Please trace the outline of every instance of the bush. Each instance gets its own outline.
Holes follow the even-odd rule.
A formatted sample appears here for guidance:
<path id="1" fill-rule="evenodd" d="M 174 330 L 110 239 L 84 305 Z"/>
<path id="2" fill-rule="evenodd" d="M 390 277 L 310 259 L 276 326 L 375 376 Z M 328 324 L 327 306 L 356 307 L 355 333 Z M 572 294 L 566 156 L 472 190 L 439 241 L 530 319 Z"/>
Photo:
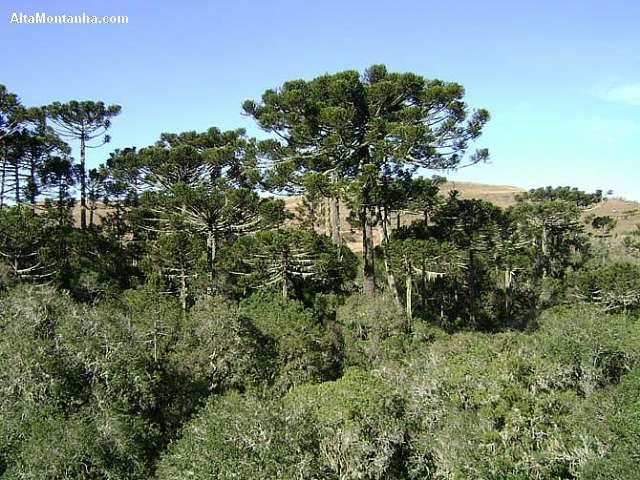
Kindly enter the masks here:
<path id="1" fill-rule="evenodd" d="M 242 391 L 246 389 L 272 382 L 276 374 L 278 353 L 275 340 L 270 336 L 261 332 L 250 318 L 239 313 L 237 305 L 223 299 L 203 295 L 190 311 L 181 332 L 180 337 L 171 356 L 172 364 L 186 376 L 191 377 L 202 393 L 219 392 L 232 388 Z"/>
<path id="2" fill-rule="evenodd" d="M 279 403 L 242 396 L 234 392 L 221 397 L 212 399 L 202 411 L 199 416 L 184 428 L 180 439 L 171 445 L 157 468 L 157 480 L 174 480 L 200 478 L 214 478 L 219 480 L 248 478 L 276 478 L 286 480 L 305 478 L 318 478 L 319 467 L 317 457 L 318 446 L 315 429 L 308 417 L 284 410 Z"/>
<path id="3" fill-rule="evenodd" d="M 378 376 L 354 368 L 347 370 L 339 380 L 318 385 L 307 385 L 291 390 L 283 400 L 286 410 L 301 412 L 310 418 L 316 429 L 319 443 L 317 453 L 321 471 L 326 472 L 320 478 L 373 479 L 404 479 L 404 459 L 406 436 L 404 421 L 404 401 L 391 385 Z"/>
<path id="4" fill-rule="evenodd" d="M 385 376 L 396 383 L 407 399 L 407 417 L 410 439 L 407 467 L 409 478 L 475 478 L 492 479 L 515 478 L 575 478 L 585 462 L 598 459 L 602 451 L 577 445 L 572 411 L 584 402 L 591 402 L 621 380 L 639 362 L 640 338 L 636 323 L 622 316 L 605 316 L 592 309 L 557 309 L 544 313 L 539 329 L 532 334 L 506 333 L 490 335 L 473 333 L 459 333 L 445 339 L 437 339 L 428 350 L 416 354 L 405 369 L 384 369 Z M 597 435 L 584 436 L 584 442 L 598 444 Z M 597 422 L 595 413 L 589 421 Z"/>
<path id="5" fill-rule="evenodd" d="M 623 375 L 631 371 L 640 359 L 640 333 L 637 328 L 637 321 L 621 315 L 604 315 L 593 307 L 584 306 L 575 308 L 559 307 L 549 310 L 541 316 L 540 327 L 531 337 L 531 350 L 551 360 L 555 367 L 548 369 L 544 378 L 550 388 L 560 388 L 571 389 L 580 395 L 588 395 L 605 386 L 617 383 Z"/>
<path id="6" fill-rule="evenodd" d="M 579 300 L 599 304 L 606 312 L 633 311 L 640 308 L 640 266 L 629 263 L 615 263 L 583 269 L 577 272 L 572 279 L 571 284 L 573 296 Z"/>
<path id="7" fill-rule="evenodd" d="M 276 295 L 267 293 L 255 294 L 241 303 L 239 313 L 250 320 L 262 334 L 273 340 L 277 352 L 276 371 L 274 386 L 276 392 L 284 393 L 292 387 L 306 383 L 315 383 L 333 379 L 340 374 L 341 358 L 338 343 L 334 334 L 322 325 L 312 310 L 306 308 L 298 301 L 284 301 Z"/>
<path id="8" fill-rule="evenodd" d="M 608 479 L 625 480 L 637 479 L 640 468 L 640 398 L 638 394 L 640 387 L 640 369 L 636 368 L 633 372 L 623 378 L 620 384 L 599 392 L 578 408 L 572 416 L 573 423 L 570 434 L 574 441 L 572 447 L 574 451 L 581 453 L 578 464 L 579 478 L 586 480 L 604 480 Z"/>
<path id="9" fill-rule="evenodd" d="M 344 304 L 337 309 L 336 316 L 336 321 L 341 328 L 344 346 L 345 366 L 358 366 L 369 369 L 395 353 L 400 354 L 405 333 L 406 321 L 402 312 L 395 306 L 390 298 L 383 296 L 377 296 L 373 298 L 363 295 L 355 295 L 348 298 Z"/>

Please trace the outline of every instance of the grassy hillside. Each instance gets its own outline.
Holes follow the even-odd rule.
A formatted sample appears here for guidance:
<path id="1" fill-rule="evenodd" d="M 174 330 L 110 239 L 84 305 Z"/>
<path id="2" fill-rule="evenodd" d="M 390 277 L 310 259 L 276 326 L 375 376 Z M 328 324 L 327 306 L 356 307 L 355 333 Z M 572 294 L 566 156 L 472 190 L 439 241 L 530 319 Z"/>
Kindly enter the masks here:
<path id="1" fill-rule="evenodd" d="M 450 181 L 442 185 L 441 193 L 446 196 L 449 192 L 457 190 L 461 199 L 476 199 L 488 201 L 502 208 L 508 208 L 516 203 L 516 195 L 527 191 L 520 187 L 504 185 L 492 185 L 472 182 Z M 619 198 L 610 198 L 584 211 L 584 218 L 590 215 L 601 216 L 609 216 L 615 219 L 617 223 L 610 236 L 614 239 L 628 232 L 640 225 L 640 203 Z M 354 251 L 359 253 L 362 249 L 361 240 L 361 232 L 350 224 L 347 219 L 349 212 L 345 206 L 341 204 L 341 231 L 346 244 Z M 302 205 L 302 197 L 298 196 L 283 197 L 286 204 L 287 209 L 295 213 L 299 213 Z M 400 220 L 403 225 L 411 223 L 416 217 L 404 214 Z M 324 232 L 325 228 L 323 220 L 319 220 L 315 227 L 320 232 Z M 374 229 L 374 243 L 379 244 L 379 233 Z"/>

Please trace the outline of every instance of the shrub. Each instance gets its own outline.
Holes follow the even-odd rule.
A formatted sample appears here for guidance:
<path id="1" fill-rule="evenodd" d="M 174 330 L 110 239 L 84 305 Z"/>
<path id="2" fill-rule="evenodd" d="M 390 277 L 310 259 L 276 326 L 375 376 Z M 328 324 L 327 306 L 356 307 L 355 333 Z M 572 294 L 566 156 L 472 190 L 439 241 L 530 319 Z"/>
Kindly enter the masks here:
<path id="1" fill-rule="evenodd" d="M 238 306 L 221 298 L 202 296 L 190 311 L 181 330 L 180 337 L 171 355 L 172 363 L 175 368 L 191 378 L 203 394 L 222 391 L 232 388 L 242 391 L 248 388 L 272 382 L 276 374 L 277 362 L 277 348 L 275 340 L 270 336 L 261 332 L 255 325 L 252 320 L 238 311 Z"/>
<path id="2" fill-rule="evenodd" d="M 212 399 L 197 417 L 183 429 L 181 438 L 172 444 L 159 464 L 157 471 L 158 480 L 174 480 L 200 478 L 215 478 L 220 480 L 248 478 L 276 478 L 286 480 L 305 478 L 320 478 L 318 474 L 319 468 L 317 457 L 318 448 L 315 430 L 308 418 L 283 409 L 279 403 L 247 397 L 232 392 L 224 396 Z"/>
<path id="3" fill-rule="evenodd" d="M 262 334 L 273 340 L 277 354 L 276 366 L 275 391 L 283 393 L 294 386 L 306 383 L 315 383 L 336 378 L 339 374 L 341 362 L 340 352 L 335 336 L 321 324 L 312 310 L 304 307 L 300 301 L 284 301 L 276 295 L 262 293 L 253 295 L 240 304 L 239 314 L 251 320 Z"/>
<path id="4" fill-rule="evenodd" d="M 302 412 L 310 417 L 317 431 L 319 444 L 317 453 L 322 471 L 326 472 L 321 478 L 367 479 L 383 479 L 405 478 L 403 460 L 406 439 L 404 421 L 404 401 L 391 385 L 378 376 L 356 369 L 348 369 L 340 380 L 316 385 L 307 385 L 291 390 L 283 400 L 286 409 Z"/>
<path id="5" fill-rule="evenodd" d="M 406 325 L 404 315 L 393 303 L 389 297 L 379 296 L 373 298 L 363 295 L 354 295 L 346 300 L 345 304 L 338 308 L 336 314 L 336 321 L 341 328 L 344 345 L 345 366 L 359 366 L 365 368 L 369 368 L 396 352 L 400 354 L 401 348 L 400 344 L 403 339 Z"/>
<path id="6" fill-rule="evenodd" d="M 640 470 L 639 446 L 640 442 L 640 398 L 638 394 L 640 387 L 640 369 L 636 368 L 633 372 L 623 378 L 619 385 L 613 386 L 596 394 L 576 410 L 572 416 L 573 422 L 569 437 L 573 439 L 572 449 L 580 454 L 578 465 L 579 478 L 586 480 L 604 480 L 608 479 L 625 480 L 636 479 Z"/>
<path id="7" fill-rule="evenodd" d="M 573 292 L 573 296 L 579 300 L 599 304 L 606 312 L 627 311 L 632 311 L 640 308 L 640 266 L 629 263 L 613 263 L 580 270 L 572 278 L 571 285 Z"/>

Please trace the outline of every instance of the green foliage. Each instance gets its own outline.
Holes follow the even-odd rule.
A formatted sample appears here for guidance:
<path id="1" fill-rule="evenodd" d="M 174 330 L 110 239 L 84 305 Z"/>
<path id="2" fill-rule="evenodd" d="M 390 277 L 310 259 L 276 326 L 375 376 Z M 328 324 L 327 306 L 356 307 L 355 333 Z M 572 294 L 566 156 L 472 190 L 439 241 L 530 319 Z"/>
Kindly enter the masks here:
<path id="1" fill-rule="evenodd" d="M 543 316 L 539 330 L 531 334 L 505 333 L 494 335 L 464 333 L 436 341 L 428 351 L 417 354 L 406 369 L 391 368 L 385 374 L 406 392 L 412 449 L 407 460 L 409 478 L 484 478 L 491 479 L 514 478 L 576 478 L 581 465 L 598 458 L 601 452 L 590 447 L 604 441 L 615 442 L 614 438 L 579 437 L 573 429 L 573 410 L 605 387 L 616 383 L 637 364 L 640 352 L 640 338 L 637 333 L 637 324 L 623 317 L 603 316 L 595 310 L 564 310 L 551 311 Z M 585 425 L 596 420 L 596 416 L 581 418 Z"/>
<path id="2" fill-rule="evenodd" d="M 182 370 L 182 376 L 191 377 L 202 393 L 217 392 L 233 389 L 241 391 L 272 383 L 278 368 L 277 360 L 278 356 L 276 341 L 269 333 L 260 331 L 251 319 L 239 312 L 237 305 L 221 298 L 202 296 L 195 303 L 181 329 L 182 333 L 171 353 L 171 359 L 177 370 Z"/>
<path id="3" fill-rule="evenodd" d="M 597 393 L 575 411 L 572 417 L 573 423 L 571 430 L 576 439 L 582 439 L 583 444 L 575 447 L 585 453 L 580 465 L 578 478 L 589 480 L 601 480 L 610 479 L 631 480 L 636 478 L 639 465 L 638 448 L 640 441 L 640 406 L 638 392 L 640 385 L 640 369 L 636 369 L 624 377 L 619 384 Z"/>
<path id="4" fill-rule="evenodd" d="M 226 389 L 247 387 L 271 380 L 272 372 L 267 366 L 277 358 L 270 348 L 271 342 L 231 311 L 224 302 L 214 301 L 196 304 L 193 317 L 185 318 L 178 303 L 150 286 L 126 293 L 119 302 L 105 303 L 96 308 L 76 307 L 69 298 L 57 296 L 52 289 L 20 288 L 3 296 L 0 312 L 0 372 L 2 383 L 0 410 L 3 420 L 0 436 L 0 463 L 11 478 L 147 478 L 156 458 L 182 425 L 208 396 Z"/>
<path id="5" fill-rule="evenodd" d="M 388 213 L 407 204 L 411 197 L 408 193 L 411 175 L 421 168 L 442 170 L 454 168 L 465 162 L 464 156 L 470 143 L 479 137 L 490 113 L 483 109 L 471 111 L 463 101 L 465 90 L 460 84 L 427 79 L 413 73 L 390 73 L 384 65 L 374 65 L 361 74 L 355 71 L 345 71 L 321 76 L 309 81 L 299 80 L 288 81 L 278 89 L 265 90 L 260 102 L 248 100 L 243 104 L 244 111 L 255 119 L 260 127 L 275 134 L 280 141 L 272 139 L 261 142 L 258 147 L 273 166 L 267 178 L 267 185 L 274 190 L 305 191 L 333 198 L 341 197 L 345 199 L 363 233 L 363 290 L 371 296 L 375 291 L 374 264 L 370 228 L 379 214 L 386 223 Z M 480 149 L 468 158 L 468 163 L 477 163 L 488 158 L 488 150 Z"/>
<path id="6" fill-rule="evenodd" d="M 278 402 L 262 401 L 233 393 L 209 402 L 196 419 L 182 431 L 180 440 L 171 445 L 157 468 L 158 480 L 202 478 L 215 478 L 221 480 L 243 478 L 275 478 L 289 480 L 304 478 L 317 478 L 320 466 L 317 456 L 318 442 L 315 428 L 310 417 L 284 408 Z"/>
<path id="7" fill-rule="evenodd" d="M 609 216 L 594 216 L 590 223 L 591 227 L 602 235 L 607 235 L 614 229 L 617 224 L 617 222 L 613 217 Z"/>
<path id="8" fill-rule="evenodd" d="M 312 418 L 318 435 L 320 472 L 324 472 L 323 478 L 366 479 L 398 479 L 405 478 L 403 461 L 405 453 L 406 431 L 404 421 L 404 400 L 387 382 L 377 376 L 358 369 L 348 369 L 339 380 L 318 385 L 300 387 L 291 391 L 284 399 L 285 408 L 304 412 Z"/>
<path id="9" fill-rule="evenodd" d="M 599 304 L 603 310 L 610 312 L 621 311 L 625 312 L 640 309 L 640 266 L 629 263 L 613 263 L 609 264 L 592 266 L 579 271 L 569 280 L 573 298 L 584 301 Z"/>
<path id="10" fill-rule="evenodd" d="M 419 168 L 442 170 L 487 159 L 487 149 L 464 157 L 490 116 L 485 110 L 470 111 L 460 85 L 374 66 L 362 73 L 347 71 L 287 83 L 242 106 L 273 138 L 257 142 L 243 130 L 165 133 L 150 147 L 115 150 L 104 165 L 85 171 L 86 149 L 110 141 L 106 133 L 121 107 L 100 102 L 55 102 L 46 108 L 27 108 L 0 84 L 0 479 L 172 479 L 176 478 L 391 479 L 564 479 L 635 478 L 639 466 L 640 266 L 614 261 L 613 242 L 603 241 L 616 224 L 611 217 L 583 216 L 584 208 L 603 200 L 602 192 L 588 193 L 569 187 L 535 189 L 519 196 L 515 205 L 505 211 L 485 201 L 439 196 L 443 177 L 414 178 Z M 363 235 L 362 294 L 353 294 L 357 257 L 342 243 L 338 210 L 344 206 Z M 263 190 L 306 193 L 304 225 L 292 222 L 283 199 L 264 197 Z M 638 234 L 631 232 L 622 239 L 628 254 L 636 255 Z M 324 202 L 327 236 L 317 234 L 319 202 Z M 75 226 L 73 188 L 78 180 L 81 229 Z M 65 139 L 80 141 L 79 164 L 75 166 Z M 413 214 L 414 224 L 401 226 L 400 214 Z M 380 247 L 373 248 L 374 227 L 378 228 Z M 591 224 L 596 234 L 587 236 L 583 226 Z M 385 295 L 374 294 L 384 282 Z"/>
<path id="11" fill-rule="evenodd" d="M 402 314 L 388 297 L 378 296 L 372 299 L 363 295 L 355 295 L 347 299 L 344 305 L 339 306 L 336 312 L 336 321 L 340 328 L 344 346 L 344 365 L 349 366 L 357 366 L 368 369 L 377 364 L 390 355 L 400 354 L 398 348 L 405 330 L 406 322 Z"/>
<path id="12" fill-rule="evenodd" d="M 306 383 L 316 383 L 335 378 L 339 372 L 341 362 L 340 353 L 337 340 L 332 332 L 324 328 L 313 311 L 304 307 L 299 301 L 283 301 L 280 297 L 265 294 L 255 294 L 241 302 L 239 313 L 251 320 L 262 334 L 274 339 L 277 353 L 276 376 L 274 380 L 274 391 L 284 393 L 292 387 Z"/>
<path id="13" fill-rule="evenodd" d="M 56 262 L 49 251 L 47 224 L 44 218 L 36 214 L 31 208 L 20 205 L 0 210 L 0 261 L 8 273 L 6 281 L 15 282 L 20 280 L 35 281 L 49 277 L 53 274 Z"/>
<path id="14" fill-rule="evenodd" d="M 588 245 L 583 232 L 583 227 L 579 221 L 579 208 L 572 203 L 560 200 L 550 200 L 538 202 L 521 202 L 509 211 L 516 223 L 521 236 L 531 242 L 532 254 L 534 261 L 534 270 L 537 276 L 543 277 L 550 276 L 556 278 L 562 278 L 569 268 L 577 268 L 584 262 Z"/>
<path id="15" fill-rule="evenodd" d="M 626 251 L 631 255 L 636 258 L 640 257 L 640 226 L 636 226 L 636 229 L 626 234 L 623 238 L 623 244 Z"/>
<path id="16" fill-rule="evenodd" d="M 602 190 L 598 190 L 593 193 L 588 193 L 574 187 L 564 186 L 554 187 L 549 186 L 542 188 L 532 189 L 527 192 L 517 195 L 516 198 L 519 202 L 535 202 L 562 201 L 571 203 L 578 207 L 586 207 L 592 204 L 597 203 L 603 200 L 603 194 Z"/>
<path id="17" fill-rule="evenodd" d="M 285 229 L 263 231 L 251 236 L 240 238 L 229 253 L 230 269 L 236 277 L 236 290 L 274 289 L 280 292 L 285 300 L 291 296 L 306 300 L 312 295 L 317 293 L 342 292 L 348 289 L 355 276 L 357 264 L 356 256 L 347 248 L 334 246 L 326 236 L 319 235 L 311 230 L 306 230 L 289 228 Z"/>

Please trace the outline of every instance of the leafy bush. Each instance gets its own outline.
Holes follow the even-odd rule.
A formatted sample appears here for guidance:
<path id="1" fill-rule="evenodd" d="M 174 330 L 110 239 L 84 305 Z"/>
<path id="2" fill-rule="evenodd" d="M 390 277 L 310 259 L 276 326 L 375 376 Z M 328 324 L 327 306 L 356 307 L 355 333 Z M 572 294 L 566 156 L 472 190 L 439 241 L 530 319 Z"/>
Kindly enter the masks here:
<path id="1" fill-rule="evenodd" d="M 343 377 L 338 380 L 317 385 L 307 385 L 291 390 L 283 400 L 286 409 L 300 412 L 310 418 L 314 425 L 318 436 L 318 461 L 320 465 L 321 478 L 370 479 L 405 479 L 403 458 L 405 453 L 406 431 L 404 423 L 404 401 L 391 385 L 377 375 L 353 368 L 346 371 Z"/>
<path id="2" fill-rule="evenodd" d="M 180 439 L 171 445 L 158 467 L 156 478 L 160 480 L 173 480 L 199 478 L 234 479 L 247 478 L 275 478 L 289 480 L 304 478 L 318 478 L 319 467 L 317 456 L 318 447 L 316 431 L 309 417 L 285 410 L 279 403 L 250 397 L 243 397 L 236 393 L 230 393 L 224 396 L 211 400 L 196 419 L 184 428 Z"/>
<path id="3" fill-rule="evenodd" d="M 213 392 L 222 391 L 232 388 L 240 390 L 272 382 L 277 370 L 277 347 L 274 338 L 261 332 L 251 319 L 239 313 L 237 305 L 221 298 L 202 296 L 190 311 L 181 330 L 181 335 L 171 355 L 172 362 L 177 370 L 182 370 L 184 375 L 191 377 L 203 392 Z"/>
<path id="4" fill-rule="evenodd" d="M 586 480 L 604 480 L 608 479 L 627 480 L 636 479 L 640 468 L 640 398 L 638 394 L 640 387 L 640 369 L 636 368 L 633 372 L 623 378 L 619 384 L 597 393 L 573 412 L 571 436 L 574 440 L 573 450 L 582 453 L 578 478 Z"/>
<path id="5" fill-rule="evenodd" d="M 640 266 L 629 263 L 611 263 L 613 264 L 600 265 L 578 271 L 573 277 L 570 284 L 573 296 L 579 300 L 595 303 L 601 306 L 603 310 L 610 312 L 623 311 L 631 311 L 640 308 Z"/>
<path id="6" fill-rule="evenodd" d="M 344 361 L 346 366 L 359 366 L 365 368 L 369 368 L 388 356 L 393 354 L 394 350 L 400 353 L 398 349 L 405 333 L 406 321 L 402 312 L 395 306 L 390 298 L 383 296 L 378 296 L 373 298 L 363 295 L 355 295 L 348 298 L 336 311 L 336 321 L 341 329 L 344 346 Z"/>
<path id="7" fill-rule="evenodd" d="M 276 295 L 262 293 L 253 295 L 240 304 L 239 313 L 253 322 L 260 332 L 273 340 L 277 354 L 276 369 L 276 376 L 274 380 L 274 387 L 277 392 L 285 393 L 291 387 L 305 383 L 314 383 L 336 378 L 340 372 L 341 359 L 338 342 L 333 333 L 322 325 L 312 310 L 304 307 L 300 301 L 284 301 Z"/>
<path id="8" fill-rule="evenodd" d="M 476 478 L 491 479 L 514 478 L 575 478 L 584 463 L 597 460 L 602 452 L 596 449 L 585 450 L 575 442 L 572 411 L 579 405 L 620 381 L 639 362 L 640 338 L 636 323 L 622 316 L 603 316 L 592 309 L 570 310 L 557 309 L 543 314 L 539 329 L 531 334 L 513 333 L 494 334 L 460 333 L 445 339 L 437 339 L 427 351 L 417 352 L 406 368 L 384 368 L 385 376 L 396 383 L 406 398 L 410 443 L 407 461 L 408 478 Z M 584 441 L 598 442 L 593 435 Z"/>

